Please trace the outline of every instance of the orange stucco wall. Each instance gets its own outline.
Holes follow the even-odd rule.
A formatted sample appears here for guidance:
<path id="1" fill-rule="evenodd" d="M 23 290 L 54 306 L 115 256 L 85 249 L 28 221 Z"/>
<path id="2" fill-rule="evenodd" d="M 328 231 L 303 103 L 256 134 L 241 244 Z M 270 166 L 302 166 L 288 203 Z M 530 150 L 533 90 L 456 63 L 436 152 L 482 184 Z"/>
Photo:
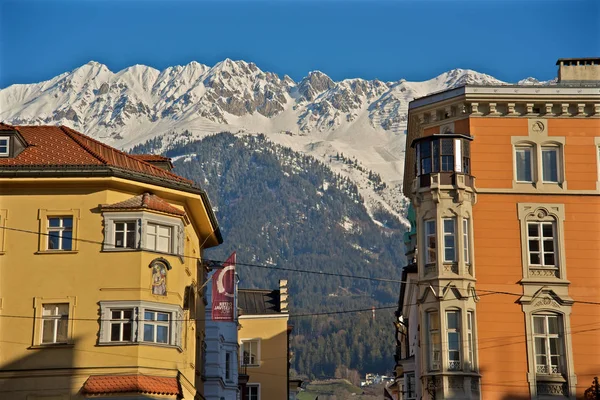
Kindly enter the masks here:
<path id="1" fill-rule="evenodd" d="M 509 189 L 501 193 L 478 193 L 477 204 L 473 207 L 474 240 L 477 286 L 481 299 L 478 305 L 477 316 L 479 363 L 482 376 L 483 399 L 503 399 L 520 396 L 528 397 L 526 336 L 525 331 L 525 317 L 516 295 L 486 294 L 485 290 L 523 293 L 520 283 L 522 272 L 520 227 L 517 212 L 517 203 L 559 203 L 565 206 L 564 234 L 565 238 L 566 272 L 569 282 L 569 295 L 576 301 L 600 302 L 600 195 L 567 194 L 563 195 L 517 194 L 511 191 L 513 175 L 511 136 L 527 136 L 527 120 L 519 118 L 470 118 L 471 133 L 474 137 L 472 148 L 472 170 L 476 178 L 477 188 Z M 600 123 L 596 120 L 572 119 L 548 119 L 548 135 L 565 137 L 565 173 L 569 191 L 580 190 L 595 190 L 598 177 L 597 147 L 593 138 L 600 136 Z M 600 306 L 576 303 L 572 307 L 571 319 L 572 343 L 578 398 L 600 372 Z"/>

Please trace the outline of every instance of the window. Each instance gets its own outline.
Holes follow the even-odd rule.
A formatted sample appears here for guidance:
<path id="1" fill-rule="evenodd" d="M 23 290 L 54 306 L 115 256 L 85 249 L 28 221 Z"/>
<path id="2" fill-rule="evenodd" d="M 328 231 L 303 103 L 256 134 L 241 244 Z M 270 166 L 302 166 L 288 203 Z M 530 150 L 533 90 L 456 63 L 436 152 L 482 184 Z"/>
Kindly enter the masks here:
<path id="1" fill-rule="evenodd" d="M 68 303 L 61 303 L 59 304 L 43 304 L 42 309 L 42 329 L 41 344 L 64 344 L 68 342 L 69 305 Z"/>
<path id="2" fill-rule="evenodd" d="M 258 366 L 260 361 L 259 358 L 259 340 L 247 340 L 241 342 L 242 365 L 247 366 Z"/>
<path id="3" fill-rule="evenodd" d="M 151 311 L 144 311 L 143 336 L 143 341 L 146 342 L 161 343 L 165 344 L 169 343 L 170 314 L 165 312 Z"/>
<path id="4" fill-rule="evenodd" d="M 533 182 L 533 177 L 532 172 L 533 168 L 532 149 L 531 147 L 516 147 L 516 162 L 517 182 Z"/>
<path id="5" fill-rule="evenodd" d="M 132 334 L 133 316 L 133 309 L 128 309 L 124 310 L 111 310 L 110 333 L 110 342 L 131 342 L 133 338 Z"/>
<path id="6" fill-rule="evenodd" d="M 429 370 L 439 370 L 441 366 L 440 336 L 439 314 L 436 312 L 427 312 L 428 334 L 429 356 Z"/>
<path id="7" fill-rule="evenodd" d="M 148 223 L 146 230 L 146 249 L 159 251 L 167 253 L 171 253 L 172 231 L 172 227 L 168 226 L 151 223 Z"/>
<path id="8" fill-rule="evenodd" d="M 403 399 L 409 400 L 414 399 L 416 399 L 415 375 L 414 373 L 413 373 L 405 373 L 404 378 L 404 384 Z"/>
<path id="9" fill-rule="evenodd" d="M 550 375 L 563 373 L 563 367 L 564 349 L 562 327 L 562 318 L 558 315 L 545 315 L 533 315 L 533 330 L 535 359 L 536 373 Z"/>
<path id="10" fill-rule="evenodd" d="M 529 265 L 548 267 L 556 267 L 555 242 L 555 224 L 552 222 L 527 222 Z"/>
<path id="11" fill-rule="evenodd" d="M 467 311 L 467 338 L 468 354 L 471 370 L 472 371 L 476 371 L 476 365 L 474 357 L 474 339 L 473 335 L 474 327 L 473 329 L 474 323 L 474 311 Z"/>
<path id="12" fill-rule="evenodd" d="M 136 225 L 135 221 L 122 221 L 116 222 L 115 220 L 114 225 L 114 246 L 117 248 L 123 248 L 136 249 Z"/>
<path id="13" fill-rule="evenodd" d="M 456 220 L 453 218 L 443 218 L 444 236 L 444 262 L 452 262 L 456 261 L 456 243 L 455 239 L 456 225 Z"/>
<path id="14" fill-rule="evenodd" d="M 420 149 L 421 171 L 421 175 L 427 174 L 431 173 L 431 151 L 430 142 L 426 141 L 420 145 Z"/>
<path id="15" fill-rule="evenodd" d="M 260 386 L 258 385 L 247 385 L 246 388 L 246 399 L 249 400 L 260 400 Z"/>
<path id="16" fill-rule="evenodd" d="M 47 250 L 59 250 L 68 251 L 72 250 L 73 217 L 48 217 L 47 233 L 48 235 Z"/>
<path id="17" fill-rule="evenodd" d="M 0 157 L 5 157 L 9 156 L 10 150 L 10 138 L 5 136 L 1 136 L 3 137 L 0 137 Z"/>
<path id="18" fill-rule="evenodd" d="M 469 232 L 469 221 L 467 218 L 463 218 L 462 223 L 463 221 L 463 257 L 465 265 L 470 263 L 470 259 L 469 255 L 470 253 Z"/>
<path id="19" fill-rule="evenodd" d="M 452 139 L 441 139 L 441 171 L 448 172 L 454 171 L 454 145 Z"/>
<path id="20" fill-rule="evenodd" d="M 177 346 L 181 347 L 182 316 L 183 312 L 179 306 L 145 301 L 109 301 L 100 303 L 101 313 L 101 321 L 99 339 L 99 343 L 103 345 L 114 345 L 139 343 Z"/>
<path id="21" fill-rule="evenodd" d="M 447 330 L 448 352 L 448 370 L 461 370 L 461 358 L 460 351 L 461 353 L 460 345 L 461 341 L 460 334 L 460 311 L 456 310 L 446 312 Z"/>
<path id="22" fill-rule="evenodd" d="M 542 177 L 544 182 L 558 183 L 558 147 L 542 147 Z"/>
<path id="23" fill-rule="evenodd" d="M 226 380 L 231 381 L 232 379 L 232 367 L 231 369 L 232 353 L 230 352 L 226 352 L 225 355 L 225 374 Z"/>
<path id="24" fill-rule="evenodd" d="M 435 220 L 429 220 L 425 222 L 425 231 L 426 255 L 426 263 L 428 264 L 436 262 L 436 229 Z"/>

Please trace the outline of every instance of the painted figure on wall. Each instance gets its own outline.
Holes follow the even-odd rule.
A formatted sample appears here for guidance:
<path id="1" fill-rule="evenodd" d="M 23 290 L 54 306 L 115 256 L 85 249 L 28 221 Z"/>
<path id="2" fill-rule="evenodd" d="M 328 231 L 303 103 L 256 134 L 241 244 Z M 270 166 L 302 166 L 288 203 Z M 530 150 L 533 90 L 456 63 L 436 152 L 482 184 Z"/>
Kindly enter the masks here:
<path id="1" fill-rule="evenodd" d="M 154 262 L 152 266 L 152 294 L 157 295 L 167 295 L 166 284 L 166 280 L 167 268 L 163 263 L 159 262 Z"/>

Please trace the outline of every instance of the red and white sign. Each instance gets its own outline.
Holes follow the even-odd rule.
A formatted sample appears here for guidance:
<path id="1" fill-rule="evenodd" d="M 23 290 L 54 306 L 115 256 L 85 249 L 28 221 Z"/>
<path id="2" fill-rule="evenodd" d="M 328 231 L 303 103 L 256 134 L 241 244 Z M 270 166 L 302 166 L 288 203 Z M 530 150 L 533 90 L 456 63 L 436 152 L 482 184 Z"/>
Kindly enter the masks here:
<path id="1" fill-rule="evenodd" d="M 212 321 L 234 321 L 234 315 L 235 281 L 235 273 L 236 253 L 234 252 L 225 262 L 223 265 L 224 268 L 216 270 L 212 278 Z"/>

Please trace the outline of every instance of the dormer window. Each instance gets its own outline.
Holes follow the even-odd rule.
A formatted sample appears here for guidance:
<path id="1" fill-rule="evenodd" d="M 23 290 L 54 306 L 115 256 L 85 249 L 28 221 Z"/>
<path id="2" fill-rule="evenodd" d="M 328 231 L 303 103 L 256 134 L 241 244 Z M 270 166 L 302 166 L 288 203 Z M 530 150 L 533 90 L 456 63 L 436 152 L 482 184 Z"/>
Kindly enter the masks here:
<path id="1" fill-rule="evenodd" d="M 10 137 L 6 136 L 0 136 L 0 157 L 8 157 L 10 153 Z"/>

